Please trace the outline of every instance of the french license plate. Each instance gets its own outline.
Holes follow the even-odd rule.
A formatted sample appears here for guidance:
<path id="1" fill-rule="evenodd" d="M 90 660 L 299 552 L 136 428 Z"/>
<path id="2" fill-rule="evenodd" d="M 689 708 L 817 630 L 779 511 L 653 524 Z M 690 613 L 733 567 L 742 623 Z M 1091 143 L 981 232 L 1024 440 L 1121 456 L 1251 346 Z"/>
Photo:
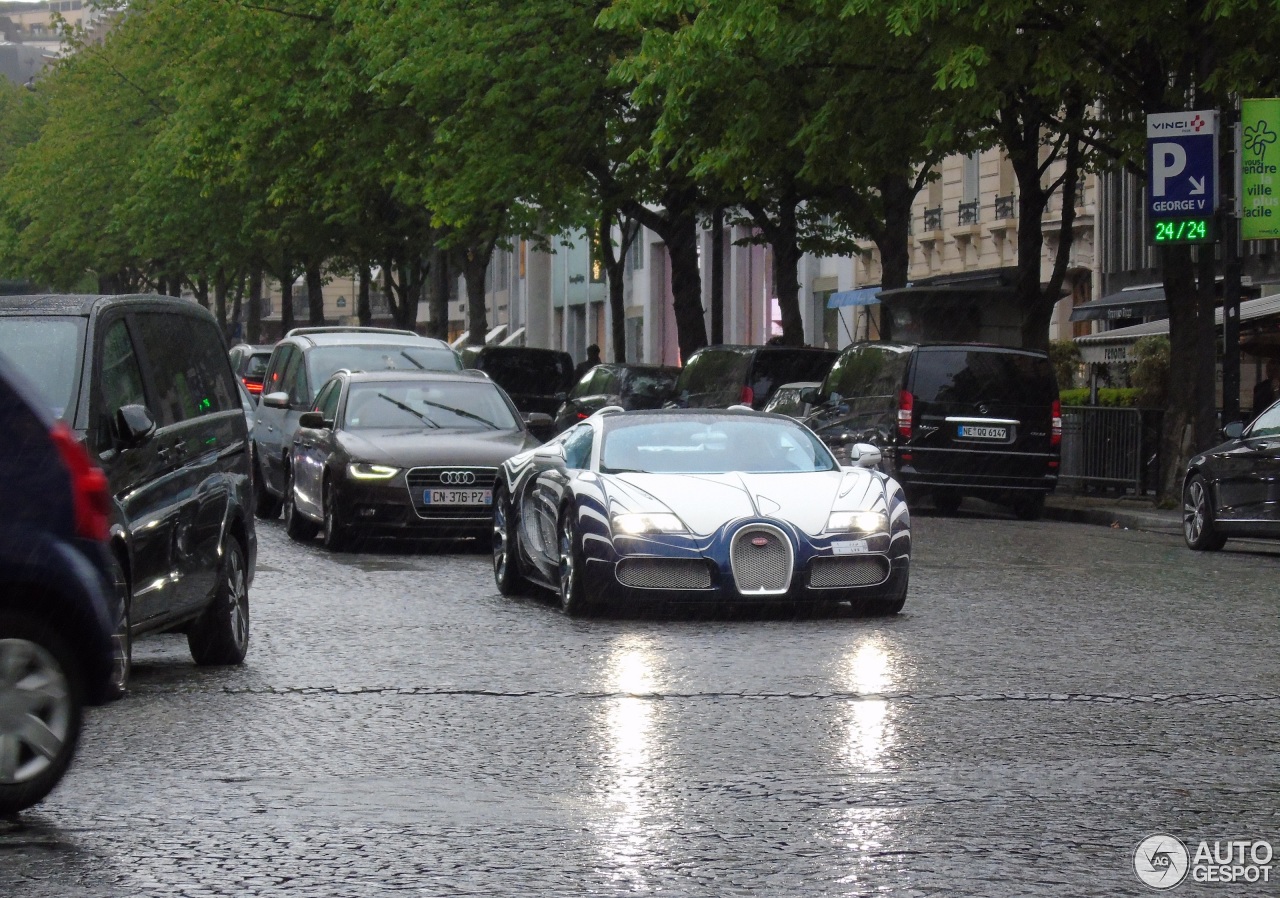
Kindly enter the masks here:
<path id="1" fill-rule="evenodd" d="M 1001 427 L 966 425 L 959 425 L 958 430 L 958 437 L 969 439 L 1000 440 L 1008 439 L 1008 431 L 1006 427 Z"/>
<path id="2" fill-rule="evenodd" d="M 427 505 L 452 505 L 475 506 L 487 506 L 492 504 L 492 489 L 432 489 L 424 491 L 423 502 Z"/>

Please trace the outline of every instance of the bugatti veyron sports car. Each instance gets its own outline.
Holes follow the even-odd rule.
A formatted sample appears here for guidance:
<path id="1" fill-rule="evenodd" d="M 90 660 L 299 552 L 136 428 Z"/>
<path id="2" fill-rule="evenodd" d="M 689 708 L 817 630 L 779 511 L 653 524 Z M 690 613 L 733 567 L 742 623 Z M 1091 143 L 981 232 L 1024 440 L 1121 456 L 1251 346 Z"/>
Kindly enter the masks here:
<path id="1" fill-rule="evenodd" d="M 851 602 L 874 613 L 894 614 L 903 607 L 908 587 L 911 542 L 909 513 L 899 483 L 876 469 L 880 455 L 872 446 L 855 447 L 856 467 L 841 467 L 815 434 L 792 419 L 740 408 L 725 410 L 600 411 L 541 447 L 514 455 L 500 467 L 494 490 L 494 572 L 500 591 L 512 595 L 529 582 L 557 591 L 563 611 L 580 615 L 596 605 L 662 601 Z"/>

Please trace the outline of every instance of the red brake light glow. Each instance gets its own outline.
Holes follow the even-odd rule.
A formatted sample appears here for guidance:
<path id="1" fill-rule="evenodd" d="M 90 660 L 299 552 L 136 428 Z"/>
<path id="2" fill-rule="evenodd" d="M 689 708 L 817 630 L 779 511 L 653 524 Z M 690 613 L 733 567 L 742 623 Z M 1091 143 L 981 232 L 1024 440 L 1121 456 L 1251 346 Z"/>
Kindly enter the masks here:
<path id="1" fill-rule="evenodd" d="M 743 386 L 740 396 L 740 403 L 744 405 L 750 406 L 754 404 L 754 392 L 751 386 Z"/>
<path id="2" fill-rule="evenodd" d="M 250 394 L 260 394 L 263 390 L 263 386 L 261 382 L 253 382 L 246 378 L 242 378 L 242 381 Z"/>
<path id="3" fill-rule="evenodd" d="M 898 432 L 901 439 L 909 440 L 912 434 L 913 416 L 913 395 L 909 392 L 904 390 L 899 392 L 898 421 Z"/>
<path id="4" fill-rule="evenodd" d="M 71 477 L 76 535 L 82 538 L 103 541 L 108 538 L 110 507 L 108 482 L 104 473 L 93 461 L 81 443 L 64 423 L 58 421 L 52 429 L 50 435 Z"/>
<path id="5" fill-rule="evenodd" d="M 1061 407 L 1060 400 L 1055 399 L 1052 404 L 1051 416 L 1051 447 L 1060 447 L 1062 436 L 1062 426 Z"/>

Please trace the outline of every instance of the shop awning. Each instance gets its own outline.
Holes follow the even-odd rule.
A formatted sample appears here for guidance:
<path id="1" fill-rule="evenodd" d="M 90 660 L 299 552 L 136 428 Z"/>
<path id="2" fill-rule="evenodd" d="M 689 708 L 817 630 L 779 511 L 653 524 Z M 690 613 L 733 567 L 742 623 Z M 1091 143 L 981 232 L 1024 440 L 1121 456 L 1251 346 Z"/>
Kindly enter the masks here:
<path id="1" fill-rule="evenodd" d="M 1132 355 L 1129 349 L 1139 338 L 1152 335 L 1169 334 L 1169 320 L 1165 318 L 1140 324 L 1075 338 L 1075 343 L 1081 348 L 1083 359 L 1086 363 L 1106 363 L 1132 361 Z M 1240 322 L 1280 316 L 1280 294 L 1242 301 L 1240 305 Z M 1215 324 L 1220 327 L 1223 321 L 1223 313 L 1220 307 L 1215 312 Z"/>
<path id="2" fill-rule="evenodd" d="M 827 308 L 838 308 L 852 306 L 874 305 L 880 302 L 879 297 L 882 287 L 875 286 L 835 292 L 828 299 Z"/>
<path id="3" fill-rule="evenodd" d="M 1135 288 L 1129 288 L 1077 306 L 1071 311 L 1070 321 L 1105 320 L 1150 317 L 1156 315 L 1167 315 L 1167 309 L 1163 287 L 1158 284 Z"/>

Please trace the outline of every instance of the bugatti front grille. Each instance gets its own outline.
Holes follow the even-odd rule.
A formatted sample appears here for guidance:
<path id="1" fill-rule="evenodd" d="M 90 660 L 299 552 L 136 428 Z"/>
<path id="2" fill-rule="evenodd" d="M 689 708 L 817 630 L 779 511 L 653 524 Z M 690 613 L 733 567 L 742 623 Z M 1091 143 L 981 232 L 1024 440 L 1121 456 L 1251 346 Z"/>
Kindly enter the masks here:
<path id="1" fill-rule="evenodd" d="M 887 559 L 877 556 L 863 556 L 861 557 L 826 557 L 814 559 L 811 564 L 810 586 L 814 588 L 859 587 L 876 585 L 883 582 L 889 574 L 889 567 Z"/>
<path id="2" fill-rule="evenodd" d="M 711 585 L 710 569 L 705 562 L 693 559 L 643 558 L 629 558 L 619 562 L 616 569 L 618 582 L 630 587 L 653 589 L 708 589 Z"/>
<path id="3" fill-rule="evenodd" d="M 741 594 L 778 594 L 786 592 L 792 579 L 793 555 L 789 539 L 782 531 L 770 526 L 757 524 L 744 527 L 733 537 L 730 553 L 730 560 L 736 587 Z"/>
<path id="4" fill-rule="evenodd" d="M 418 516 L 424 519 L 482 519 L 492 514 L 492 506 L 482 501 L 485 494 L 491 497 L 497 474 L 497 468 L 468 466 L 434 466 L 413 468 L 406 473 L 406 481 L 412 504 Z M 433 491 L 450 490 L 446 504 L 433 504 L 426 501 L 427 494 Z"/>

